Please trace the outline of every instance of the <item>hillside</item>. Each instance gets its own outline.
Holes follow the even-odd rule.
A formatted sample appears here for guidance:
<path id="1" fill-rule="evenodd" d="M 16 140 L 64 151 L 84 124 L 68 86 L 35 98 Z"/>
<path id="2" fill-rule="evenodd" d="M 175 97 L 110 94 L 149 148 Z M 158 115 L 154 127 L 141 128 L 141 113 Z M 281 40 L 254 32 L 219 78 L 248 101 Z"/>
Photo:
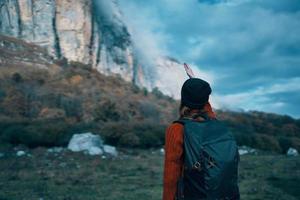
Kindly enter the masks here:
<path id="1" fill-rule="evenodd" d="M 162 94 L 157 88 L 150 92 L 146 89 L 142 89 L 118 76 L 107 76 L 100 73 L 89 65 L 85 65 L 77 62 L 69 62 L 65 59 L 56 60 L 44 49 L 31 43 L 28 43 L 18 39 L 0 35 L 0 128 L 1 141 L 15 144 L 22 143 L 31 147 L 42 146 L 65 145 L 73 133 L 92 131 L 105 137 L 108 143 L 119 146 L 132 147 L 161 147 L 164 142 L 164 130 L 169 123 L 176 119 L 179 102 Z M 231 129 L 240 144 L 271 151 L 284 152 L 291 146 L 300 150 L 300 120 L 296 120 L 288 116 L 255 112 L 242 113 L 225 111 L 217 111 L 219 119 L 224 120 Z"/>
<path id="2" fill-rule="evenodd" d="M 165 96 L 157 89 L 149 92 L 123 80 L 120 76 L 106 76 L 93 69 L 91 66 L 73 62 L 69 63 L 64 59 L 60 60 L 55 60 L 50 56 L 41 48 L 37 46 L 17 39 L 4 36 L 0 36 L 0 66 L 0 107 L 1 111 L 0 116 L 2 126 L 1 130 L 5 135 L 16 134 L 10 127 L 13 126 L 16 130 L 16 123 L 23 127 L 32 124 L 40 124 L 37 132 L 39 132 L 43 125 L 47 125 L 47 131 L 51 133 L 51 125 L 55 136 L 56 135 L 68 128 L 65 124 L 72 126 L 95 127 L 102 126 L 105 122 L 126 123 L 127 125 L 145 123 L 150 124 L 155 121 L 159 124 L 165 124 L 171 121 L 175 118 L 177 103 L 170 98 Z M 54 125 L 59 122 L 60 126 Z M 20 129 L 26 132 L 24 128 Z M 6 129 L 9 133 L 5 133 Z"/>
<path id="3" fill-rule="evenodd" d="M 184 80 L 184 71 L 182 67 L 178 62 L 163 55 L 159 58 L 148 58 L 148 55 L 141 55 L 142 53 L 136 46 L 119 7 L 117 0 L 111 1 L 87 0 L 66 1 L 64 0 L 16 0 L 12 1 L 0 1 L 0 34 L 14 37 L 42 47 L 52 56 L 57 59 L 65 58 L 70 61 L 83 63 L 91 66 L 96 70 L 106 75 L 113 75 L 117 74 L 121 75 L 123 79 L 129 82 L 133 82 L 141 88 L 146 87 L 149 91 L 157 87 L 166 94 L 179 98 L 179 93 L 177 92 Z M 169 70 L 169 76 L 178 78 L 176 80 L 163 76 L 164 72 Z"/>
<path id="4" fill-rule="evenodd" d="M 236 137 L 239 144 L 248 145 L 259 149 L 276 151 L 277 152 L 285 153 L 289 147 L 295 147 L 299 152 L 300 148 L 300 119 L 296 120 L 289 116 L 255 111 L 247 112 L 243 113 L 239 112 L 223 111 L 218 111 L 218 115 L 221 120 L 225 121 Z"/>

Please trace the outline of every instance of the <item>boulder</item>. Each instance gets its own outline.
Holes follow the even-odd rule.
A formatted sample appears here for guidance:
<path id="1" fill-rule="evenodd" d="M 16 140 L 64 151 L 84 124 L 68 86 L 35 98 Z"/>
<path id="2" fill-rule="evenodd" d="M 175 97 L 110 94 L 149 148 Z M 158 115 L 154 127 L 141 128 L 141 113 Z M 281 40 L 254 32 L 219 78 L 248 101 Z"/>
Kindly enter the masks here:
<path id="1" fill-rule="evenodd" d="M 83 133 L 81 134 L 74 134 L 71 139 L 68 145 L 68 149 L 74 152 L 84 151 L 85 154 L 92 155 L 102 155 L 104 154 L 110 156 L 114 156 L 112 157 L 118 156 L 118 152 L 115 146 L 105 145 L 104 146 L 103 141 L 99 135 L 97 135 L 90 133 Z"/>
<path id="2" fill-rule="evenodd" d="M 65 149 L 62 147 L 54 147 L 50 148 L 46 151 L 49 153 L 59 153 L 63 151 Z"/>
<path id="3" fill-rule="evenodd" d="M 256 149 L 251 148 L 247 146 L 243 146 L 245 145 L 241 146 L 240 146 L 238 150 L 240 156 L 241 155 L 250 154 L 257 153 Z"/>
<path id="4" fill-rule="evenodd" d="M 88 149 L 88 154 L 91 155 L 102 155 L 103 154 L 103 150 L 101 148 L 94 146 L 92 146 L 92 147 Z"/>
<path id="5" fill-rule="evenodd" d="M 297 150 L 293 148 L 290 147 L 287 151 L 287 156 L 298 156 L 299 154 Z"/>
<path id="6" fill-rule="evenodd" d="M 22 155 L 26 155 L 26 153 L 24 151 L 20 150 L 21 151 L 17 151 L 16 155 L 19 157 L 24 156 Z"/>
<path id="7" fill-rule="evenodd" d="M 112 156 L 118 156 L 118 153 L 115 147 L 113 146 L 108 145 L 104 145 L 103 148 L 104 152 L 109 155 Z"/>
<path id="8" fill-rule="evenodd" d="M 99 155 L 103 153 L 101 149 L 102 149 L 103 145 L 103 141 L 99 135 L 95 135 L 91 133 L 83 133 L 81 134 L 74 134 L 71 139 L 69 143 L 67 148 L 73 152 L 86 151 L 91 155 Z"/>

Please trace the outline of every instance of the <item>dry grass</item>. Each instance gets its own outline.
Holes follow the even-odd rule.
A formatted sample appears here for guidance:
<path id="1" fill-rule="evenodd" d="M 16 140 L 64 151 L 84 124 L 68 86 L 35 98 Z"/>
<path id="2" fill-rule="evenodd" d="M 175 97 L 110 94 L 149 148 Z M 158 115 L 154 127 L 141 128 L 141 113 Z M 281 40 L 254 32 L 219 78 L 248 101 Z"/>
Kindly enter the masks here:
<path id="1" fill-rule="evenodd" d="M 25 199 L 64 200 L 62 199 L 77 200 L 89 199 L 114 200 L 124 199 L 129 200 L 152 200 L 161 199 L 162 189 L 163 155 L 160 154 L 158 150 L 137 150 L 123 149 L 120 157 L 113 159 L 103 159 L 97 156 L 87 156 L 81 153 L 74 153 L 66 151 L 60 154 L 48 154 L 44 148 L 39 148 L 34 150 L 30 150 L 31 157 L 23 157 L 9 156 L 1 159 L 0 172 L 0 199 L 14 200 Z M 262 155 L 250 155 L 242 156 L 239 171 L 239 182 L 242 200 L 249 200 L 262 199 L 269 200 L 295 200 L 300 198 L 300 194 L 298 188 L 300 181 L 299 157 L 287 157 L 283 155 L 271 154 L 266 154 Z"/>

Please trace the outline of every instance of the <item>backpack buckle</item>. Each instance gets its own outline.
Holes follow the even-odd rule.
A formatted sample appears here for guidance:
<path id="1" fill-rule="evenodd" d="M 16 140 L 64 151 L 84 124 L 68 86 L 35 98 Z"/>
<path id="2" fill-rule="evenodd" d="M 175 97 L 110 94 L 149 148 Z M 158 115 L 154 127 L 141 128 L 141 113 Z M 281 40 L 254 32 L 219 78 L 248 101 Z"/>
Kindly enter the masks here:
<path id="1" fill-rule="evenodd" d="M 211 157 L 209 156 L 207 160 L 208 164 L 208 168 L 215 167 L 216 165 L 215 160 Z"/>
<path id="2" fill-rule="evenodd" d="M 199 170 L 197 171 L 201 171 L 202 170 L 202 166 L 200 162 L 198 161 L 194 163 L 193 168 L 194 169 Z"/>

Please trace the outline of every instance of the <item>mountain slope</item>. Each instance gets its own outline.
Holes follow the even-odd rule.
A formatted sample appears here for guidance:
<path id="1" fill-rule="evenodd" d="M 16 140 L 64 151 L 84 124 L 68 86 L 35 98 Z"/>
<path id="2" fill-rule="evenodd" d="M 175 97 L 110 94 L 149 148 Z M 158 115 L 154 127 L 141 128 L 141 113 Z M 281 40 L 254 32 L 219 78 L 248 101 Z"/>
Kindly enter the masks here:
<path id="1" fill-rule="evenodd" d="M 140 87 L 145 87 L 150 90 L 156 87 L 168 95 L 178 98 L 179 85 L 183 82 L 184 78 L 165 81 L 166 76 L 160 76 L 168 72 L 170 77 L 184 77 L 184 72 L 181 65 L 172 63 L 170 59 L 163 58 L 159 58 L 149 66 L 144 59 L 140 57 L 129 33 L 118 6 L 117 1 L 81 0 L 66 1 L 64 0 L 2 0 L 0 3 L 0 33 L 27 41 L 46 48 L 52 57 L 59 59 L 65 58 L 70 61 L 75 61 L 90 65 L 105 75 L 120 74 L 123 79 L 129 82 L 133 82 Z"/>
<path id="2" fill-rule="evenodd" d="M 18 103 L 5 99 L 8 97 L 12 98 L 19 92 L 23 99 L 30 95 L 29 109 L 23 116 L 21 110 L 14 112 L 18 115 L 11 114 L 12 118 L 19 118 L 25 117 L 36 118 L 40 117 L 41 111 L 46 108 L 56 107 L 55 102 L 66 98 L 66 101 L 75 102 L 84 104 L 75 109 L 82 110 L 78 117 L 84 121 L 95 120 L 93 114 L 96 106 L 100 105 L 105 101 L 109 101 L 114 104 L 122 119 L 144 120 L 142 112 L 139 108 L 147 104 L 159 113 L 165 113 L 161 115 L 160 122 L 165 123 L 171 120 L 171 116 L 167 108 L 174 107 L 173 101 L 163 95 L 159 98 L 154 94 L 138 88 L 132 84 L 125 81 L 119 76 L 105 76 L 94 69 L 89 65 L 73 62 L 68 64 L 63 60 L 55 60 L 51 58 L 43 48 L 14 38 L 0 35 L 0 67 L 1 89 L 3 94 L 1 103 L 7 102 L 11 104 L 2 109 L 6 112 L 2 112 L 2 117 L 10 116 L 10 111 L 18 108 L 13 104 Z"/>
<path id="3" fill-rule="evenodd" d="M 107 76 L 100 73 L 89 65 L 85 65 L 77 62 L 68 63 L 64 60 L 55 60 L 48 54 L 46 50 L 38 46 L 18 39 L 0 35 L 0 135 L 0 139 L 28 144 L 32 146 L 41 145 L 64 145 L 71 134 L 88 131 L 100 132 L 111 144 L 123 146 L 142 147 L 161 146 L 164 142 L 164 130 L 167 125 L 178 117 L 178 111 L 179 102 L 165 95 L 156 89 L 151 92 L 137 87 L 133 84 L 125 81 L 119 76 Z M 290 146 L 300 150 L 300 121 L 287 116 L 255 112 L 240 113 L 217 110 L 218 118 L 225 121 L 237 139 L 239 144 L 272 151 L 285 152 Z"/>

